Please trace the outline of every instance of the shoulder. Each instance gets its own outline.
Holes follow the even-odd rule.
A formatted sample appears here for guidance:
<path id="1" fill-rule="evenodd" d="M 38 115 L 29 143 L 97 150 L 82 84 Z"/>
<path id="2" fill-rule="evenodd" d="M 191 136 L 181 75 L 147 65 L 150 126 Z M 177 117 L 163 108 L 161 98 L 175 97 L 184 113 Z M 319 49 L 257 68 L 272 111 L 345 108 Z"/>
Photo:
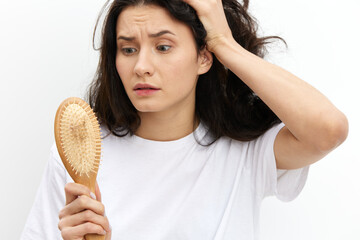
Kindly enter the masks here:
<path id="1" fill-rule="evenodd" d="M 247 163 L 244 165 L 248 166 L 257 165 L 265 161 L 269 161 L 267 159 L 275 159 L 274 150 L 274 145 L 276 137 L 281 129 L 285 126 L 281 123 L 275 125 L 269 129 L 263 134 L 257 138 L 253 140 L 249 141 L 241 141 L 224 136 L 220 138 L 215 142 L 208 147 L 217 154 L 216 155 L 224 159 L 230 160 L 231 159 L 242 162 Z"/>
<path id="2" fill-rule="evenodd" d="M 254 147 L 264 145 L 274 145 L 274 140 L 275 142 L 276 137 L 280 131 L 285 125 L 282 123 L 278 123 L 280 124 L 276 124 L 270 128 L 268 130 L 258 137 L 252 140 L 248 141 L 242 141 L 230 138 L 226 136 L 223 136 L 219 138 L 216 142 L 220 145 L 227 145 L 232 146 L 230 145 L 239 146 Z"/>

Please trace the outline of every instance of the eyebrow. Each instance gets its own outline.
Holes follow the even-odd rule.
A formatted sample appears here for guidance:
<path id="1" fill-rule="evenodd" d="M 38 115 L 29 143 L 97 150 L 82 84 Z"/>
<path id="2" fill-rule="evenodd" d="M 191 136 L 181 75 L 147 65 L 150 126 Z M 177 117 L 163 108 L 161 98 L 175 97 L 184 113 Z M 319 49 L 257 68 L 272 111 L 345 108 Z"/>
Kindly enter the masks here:
<path id="1" fill-rule="evenodd" d="M 165 34 L 170 34 L 176 36 L 175 34 L 168 30 L 163 30 L 157 33 L 147 35 L 152 38 L 156 38 L 161 36 Z M 136 38 L 134 37 L 128 37 L 124 36 L 120 36 L 116 39 L 118 40 L 122 39 L 128 41 L 132 41 Z"/>

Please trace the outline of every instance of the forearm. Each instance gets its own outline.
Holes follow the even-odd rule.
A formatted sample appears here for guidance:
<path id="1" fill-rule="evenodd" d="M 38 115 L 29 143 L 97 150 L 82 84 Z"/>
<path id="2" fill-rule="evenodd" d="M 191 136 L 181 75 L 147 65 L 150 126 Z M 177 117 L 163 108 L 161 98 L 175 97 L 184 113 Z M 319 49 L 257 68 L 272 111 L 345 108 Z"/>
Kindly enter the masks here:
<path id="1" fill-rule="evenodd" d="M 312 86 L 280 67 L 270 63 L 245 50 L 239 45 L 234 40 L 220 45 L 216 54 L 217 58 L 228 68 L 234 73 L 261 98 L 284 123 L 295 138 L 304 143 L 326 150 L 337 146 L 345 136 L 340 136 L 347 132 L 347 119 L 327 98 Z"/>

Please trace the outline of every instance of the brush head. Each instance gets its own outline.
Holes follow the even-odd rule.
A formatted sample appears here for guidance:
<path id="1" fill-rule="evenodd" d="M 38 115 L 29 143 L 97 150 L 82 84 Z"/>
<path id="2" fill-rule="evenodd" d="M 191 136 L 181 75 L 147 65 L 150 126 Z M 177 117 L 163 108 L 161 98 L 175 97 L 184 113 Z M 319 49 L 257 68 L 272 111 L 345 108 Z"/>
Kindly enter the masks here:
<path id="1" fill-rule="evenodd" d="M 57 111 L 55 119 L 55 138 L 58 151 L 66 169 L 75 182 L 88 186 L 93 192 L 95 185 L 96 177 L 101 157 L 101 138 L 100 127 L 96 117 L 90 106 L 86 102 L 79 98 L 72 97 L 65 100 L 61 103 Z"/>

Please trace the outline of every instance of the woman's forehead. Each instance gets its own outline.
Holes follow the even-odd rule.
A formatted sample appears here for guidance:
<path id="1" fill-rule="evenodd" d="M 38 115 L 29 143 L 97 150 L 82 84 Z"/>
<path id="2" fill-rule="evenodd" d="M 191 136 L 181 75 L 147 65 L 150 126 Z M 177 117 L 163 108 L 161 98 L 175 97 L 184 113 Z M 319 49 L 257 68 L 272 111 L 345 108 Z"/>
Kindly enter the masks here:
<path id="1" fill-rule="evenodd" d="M 116 28 L 118 33 L 133 32 L 135 28 L 146 28 L 154 33 L 160 31 L 160 29 L 172 29 L 172 32 L 176 31 L 177 28 L 182 28 L 185 24 L 177 20 L 165 9 L 159 6 L 153 5 L 144 5 L 140 6 L 131 6 L 124 9 L 120 14 L 117 21 L 117 26 Z"/>

